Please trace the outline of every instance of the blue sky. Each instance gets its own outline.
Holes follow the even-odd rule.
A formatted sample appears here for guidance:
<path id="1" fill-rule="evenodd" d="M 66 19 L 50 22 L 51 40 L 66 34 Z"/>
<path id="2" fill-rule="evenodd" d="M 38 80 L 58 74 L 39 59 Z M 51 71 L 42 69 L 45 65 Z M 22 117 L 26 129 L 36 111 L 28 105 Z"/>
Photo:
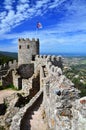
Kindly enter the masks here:
<path id="1" fill-rule="evenodd" d="M 31 38 L 29 39 L 35 38 L 39 38 L 40 40 L 40 52 L 43 54 L 66 53 L 85 53 L 86 51 L 86 0 L 0 0 L 0 51 L 4 51 L 17 52 L 18 46 L 18 38 Z M 43 28 L 41 29 L 37 29 L 36 26 L 38 21 L 42 24 Z"/>

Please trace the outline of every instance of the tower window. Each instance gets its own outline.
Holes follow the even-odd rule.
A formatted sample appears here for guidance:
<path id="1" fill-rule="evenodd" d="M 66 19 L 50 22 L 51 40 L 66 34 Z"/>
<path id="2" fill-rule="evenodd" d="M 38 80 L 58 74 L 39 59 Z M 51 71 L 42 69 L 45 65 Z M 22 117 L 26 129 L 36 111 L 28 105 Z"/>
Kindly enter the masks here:
<path id="1" fill-rule="evenodd" d="M 27 49 L 29 49 L 29 45 L 27 45 Z"/>
<path id="2" fill-rule="evenodd" d="M 35 55 L 32 55 L 32 61 L 35 61 Z"/>
<path id="3" fill-rule="evenodd" d="M 21 45 L 19 45 L 19 49 L 21 49 Z"/>

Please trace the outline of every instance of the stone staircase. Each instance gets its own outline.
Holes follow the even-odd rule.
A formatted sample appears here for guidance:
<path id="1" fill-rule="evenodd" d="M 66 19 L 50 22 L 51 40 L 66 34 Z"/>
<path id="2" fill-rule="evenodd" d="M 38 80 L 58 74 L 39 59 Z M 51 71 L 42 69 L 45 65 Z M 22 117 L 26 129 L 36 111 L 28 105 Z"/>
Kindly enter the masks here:
<path id="1" fill-rule="evenodd" d="M 43 111 L 42 100 L 43 97 L 42 97 L 38 99 L 33 106 L 34 107 L 30 107 L 32 108 L 28 110 L 27 111 L 21 123 L 21 127 L 20 130 L 48 130 L 47 127 L 48 129 L 47 125 L 48 124 L 44 122 L 43 117 L 44 109 Z"/>
<path id="2" fill-rule="evenodd" d="M 31 130 L 47 130 L 47 125 L 44 121 L 42 115 L 43 117 L 43 109 L 41 104 L 38 110 L 33 112 L 32 115 L 32 119 L 30 119 Z"/>

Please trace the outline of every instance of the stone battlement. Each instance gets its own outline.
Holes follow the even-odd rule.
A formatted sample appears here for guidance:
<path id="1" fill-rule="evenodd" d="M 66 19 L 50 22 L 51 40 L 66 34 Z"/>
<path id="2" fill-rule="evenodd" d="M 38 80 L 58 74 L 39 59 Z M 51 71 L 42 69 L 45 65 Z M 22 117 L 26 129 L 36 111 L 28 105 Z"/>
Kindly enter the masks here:
<path id="1" fill-rule="evenodd" d="M 7 109 L 4 120 L 5 120 L 5 126 L 10 127 L 7 129 L 14 130 L 19 130 L 22 128 L 29 128 L 26 122 L 27 117 L 27 113 L 31 111 L 32 107 L 34 107 L 34 103 L 36 106 L 41 96 L 42 96 L 43 103 L 42 104 L 44 109 L 45 117 L 44 117 L 47 121 L 50 130 L 74 130 L 78 129 L 81 130 L 85 128 L 86 128 L 86 119 L 85 121 L 86 115 L 85 107 L 86 103 L 86 97 L 82 99 L 79 99 L 79 92 L 80 91 L 75 88 L 73 83 L 63 75 L 62 69 L 63 67 L 63 59 L 61 56 L 49 55 L 39 55 L 39 39 L 37 39 L 37 40 L 33 38 L 32 40 L 28 39 L 19 39 L 18 58 L 18 67 L 16 61 L 10 62 L 1 66 L 1 70 L 3 70 L 7 67 L 8 67 L 7 74 L 2 77 L 2 86 L 7 86 L 11 84 L 13 84 L 17 89 L 21 90 L 19 94 L 16 94 L 16 100 L 12 98 L 13 99 L 9 101 L 9 103 L 11 102 Z M 19 97 L 17 96 L 20 95 Z"/>
<path id="2" fill-rule="evenodd" d="M 22 38 L 18 40 L 18 66 L 22 65 L 23 64 L 30 64 L 33 59 L 34 59 L 35 55 L 39 54 L 39 39 L 35 39 L 33 38 L 32 40 L 28 39 L 24 39 Z"/>
<path id="3" fill-rule="evenodd" d="M 22 43 L 27 42 L 31 42 L 29 43 L 33 42 L 37 42 L 35 43 L 39 42 L 39 39 L 32 38 L 32 40 L 28 39 L 30 38 L 23 39 L 25 38 L 20 38 L 19 37 L 18 42 Z"/>
<path id="4" fill-rule="evenodd" d="M 17 68 L 18 62 L 15 60 L 11 61 L 9 61 L 9 62 L 2 65 L 0 65 L 0 72 L 2 70 L 6 70 L 11 68 L 15 69 L 13 68 Z"/>
<path id="5" fill-rule="evenodd" d="M 57 66 L 61 68 L 62 68 L 62 66 L 63 60 L 61 56 L 49 55 L 36 55 L 35 57 L 35 61 L 44 63 L 45 61 L 47 66 L 48 62 L 52 62 L 50 63 L 54 65 L 55 66 Z"/>
<path id="6" fill-rule="evenodd" d="M 56 56 L 52 55 L 54 56 L 46 55 L 36 55 L 35 58 L 35 63 L 34 61 L 35 67 L 36 72 L 38 70 L 43 66 L 45 66 L 48 72 L 49 73 L 55 74 L 53 75 L 60 74 L 58 75 L 62 74 L 62 69 L 61 71 L 62 65 L 62 57 L 60 56 Z"/>

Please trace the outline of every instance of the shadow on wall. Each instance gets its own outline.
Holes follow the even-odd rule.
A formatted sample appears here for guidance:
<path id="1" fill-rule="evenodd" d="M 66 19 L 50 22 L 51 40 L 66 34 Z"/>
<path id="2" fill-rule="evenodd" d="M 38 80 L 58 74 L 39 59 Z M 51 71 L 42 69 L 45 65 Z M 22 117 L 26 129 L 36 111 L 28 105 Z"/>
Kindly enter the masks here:
<path id="1" fill-rule="evenodd" d="M 22 78 L 18 78 L 18 82 L 19 90 L 23 89 L 22 88 Z"/>
<path id="2" fill-rule="evenodd" d="M 4 115 L 6 111 L 6 107 L 7 108 L 5 104 L 0 104 L 0 115 Z"/>
<path id="3" fill-rule="evenodd" d="M 15 107 L 19 107 L 20 108 L 26 105 L 35 95 L 40 89 L 40 77 L 38 74 L 37 77 L 34 78 L 32 84 L 32 88 L 31 88 L 28 96 L 24 97 L 20 94 L 16 94 L 18 95 L 18 100 L 15 105 Z M 21 77 L 20 79 L 20 81 L 19 85 L 21 85 L 22 81 Z"/>
<path id="4" fill-rule="evenodd" d="M 33 75 L 34 71 L 34 64 L 23 64 L 22 66 L 21 64 L 17 70 L 18 74 L 22 77 L 21 78 L 27 79 L 31 77 Z"/>

